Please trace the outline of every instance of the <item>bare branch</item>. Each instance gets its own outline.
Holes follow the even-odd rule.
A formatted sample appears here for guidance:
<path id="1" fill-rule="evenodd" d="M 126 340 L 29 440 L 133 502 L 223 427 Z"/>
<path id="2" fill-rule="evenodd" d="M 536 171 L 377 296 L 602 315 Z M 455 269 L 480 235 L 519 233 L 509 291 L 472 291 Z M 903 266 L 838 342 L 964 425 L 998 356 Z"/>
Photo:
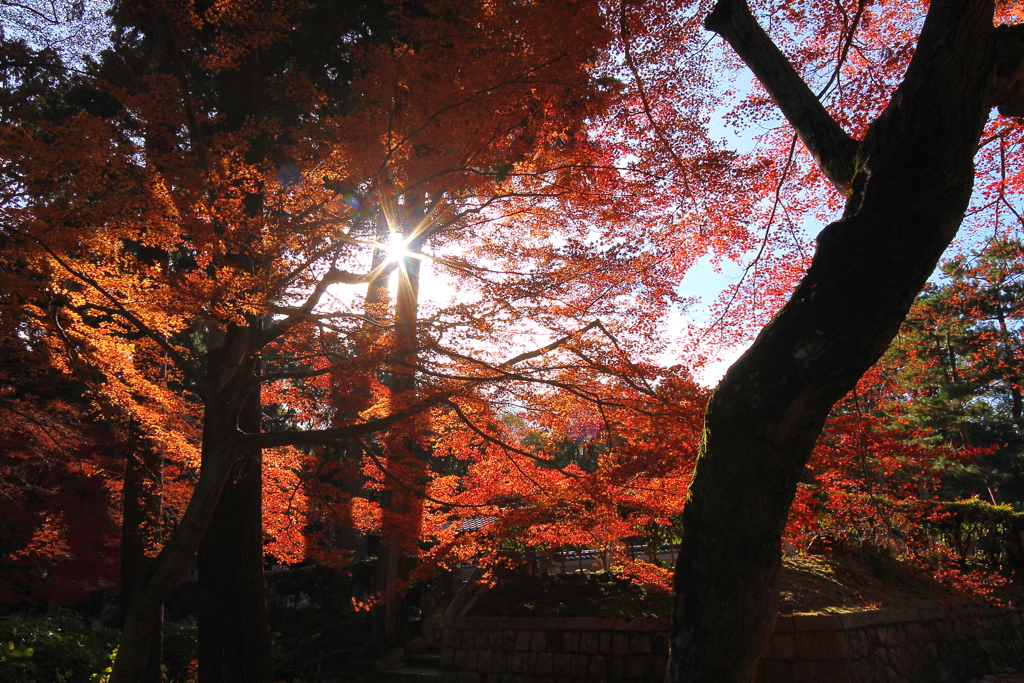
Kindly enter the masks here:
<path id="1" fill-rule="evenodd" d="M 233 443 L 233 451 L 240 454 L 258 449 L 302 445 L 325 445 L 343 439 L 365 435 L 383 431 L 401 422 L 424 412 L 446 401 L 454 395 L 455 391 L 443 391 L 382 418 L 368 420 L 364 422 L 325 429 L 294 431 L 266 432 L 242 434 Z"/>

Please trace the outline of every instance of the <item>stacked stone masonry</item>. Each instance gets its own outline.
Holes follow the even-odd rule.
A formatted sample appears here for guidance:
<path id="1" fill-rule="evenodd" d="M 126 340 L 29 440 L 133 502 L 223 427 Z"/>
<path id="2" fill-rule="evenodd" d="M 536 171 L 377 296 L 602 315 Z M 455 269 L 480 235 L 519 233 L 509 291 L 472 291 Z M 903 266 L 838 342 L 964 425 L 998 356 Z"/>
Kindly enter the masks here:
<path id="1" fill-rule="evenodd" d="M 834 615 L 780 617 L 759 663 L 756 683 L 956 683 L 1019 664 L 1024 656 L 1024 624 L 1020 611 L 994 608 L 957 608 L 944 610 L 880 610 Z M 445 617 L 443 629 L 440 683 L 580 683 L 598 681 L 657 683 L 663 682 L 669 648 L 668 619 Z"/>

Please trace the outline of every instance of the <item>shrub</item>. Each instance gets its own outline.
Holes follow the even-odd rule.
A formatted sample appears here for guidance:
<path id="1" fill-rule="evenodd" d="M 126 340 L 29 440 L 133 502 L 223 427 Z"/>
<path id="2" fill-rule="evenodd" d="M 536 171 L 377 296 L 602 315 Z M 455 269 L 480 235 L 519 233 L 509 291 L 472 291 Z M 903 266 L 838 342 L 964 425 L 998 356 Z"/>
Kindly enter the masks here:
<path id="1" fill-rule="evenodd" d="M 0 683 L 90 683 L 94 674 L 100 673 L 110 665 L 110 655 L 118 642 L 118 632 L 82 618 L 70 610 L 46 615 L 19 614 L 0 621 Z"/>

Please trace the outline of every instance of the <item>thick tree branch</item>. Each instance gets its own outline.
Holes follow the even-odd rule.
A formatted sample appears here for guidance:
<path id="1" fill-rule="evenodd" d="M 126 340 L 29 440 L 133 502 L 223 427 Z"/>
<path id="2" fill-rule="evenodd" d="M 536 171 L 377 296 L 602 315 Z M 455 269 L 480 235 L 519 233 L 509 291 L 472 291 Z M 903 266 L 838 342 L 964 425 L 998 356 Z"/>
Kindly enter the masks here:
<path id="1" fill-rule="evenodd" d="M 426 411 L 450 399 L 457 392 L 451 391 L 443 391 L 382 418 L 369 420 L 359 423 L 324 429 L 296 431 L 264 432 L 240 435 L 233 443 L 233 452 L 238 454 L 257 449 L 299 445 L 325 445 L 342 439 L 370 434 L 383 431 L 401 422 Z"/>
<path id="2" fill-rule="evenodd" d="M 848 192 L 855 170 L 855 160 L 858 142 L 849 136 L 828 112 L 797 72 L 789 61 L 755 20 L 744 0 L 719 0 L 714 10 L 705 20 L 705 27 L 721 35 L 733 48 L 767 90 L 832 183 L 844 194 Z"/>
<path id="3" fill-rule="evenodd" d="M 272 326 L 264 332 L 260 343 L 261 347 L 280 337 L 296 325 L 307 320 L 329 287 L 334 284 L 363 284 L 372 282 L 379 278 L 386 277 L 397 267 L 397 263 L 391 263 L 364 274 L 358 274 L 337 269 L 333 267 L 320 279 L 312 292 L 299 309 L 285 309 L 291 311 L 289 317 Z"/>

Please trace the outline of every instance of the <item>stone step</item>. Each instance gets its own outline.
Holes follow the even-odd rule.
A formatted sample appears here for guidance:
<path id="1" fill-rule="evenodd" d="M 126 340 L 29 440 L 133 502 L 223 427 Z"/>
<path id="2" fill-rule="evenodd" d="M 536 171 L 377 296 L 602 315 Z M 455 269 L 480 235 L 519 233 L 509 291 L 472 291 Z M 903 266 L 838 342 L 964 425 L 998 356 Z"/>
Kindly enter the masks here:
<path id="1" fill-rule="evenodd" d="M 385 673 L 384 678 L 384 683 L 431 683 L 436 681 L 440 676 L 440 670 L 437 668 L 429 668 L 408 666 L 398 669 L 391 670 Z"/>

